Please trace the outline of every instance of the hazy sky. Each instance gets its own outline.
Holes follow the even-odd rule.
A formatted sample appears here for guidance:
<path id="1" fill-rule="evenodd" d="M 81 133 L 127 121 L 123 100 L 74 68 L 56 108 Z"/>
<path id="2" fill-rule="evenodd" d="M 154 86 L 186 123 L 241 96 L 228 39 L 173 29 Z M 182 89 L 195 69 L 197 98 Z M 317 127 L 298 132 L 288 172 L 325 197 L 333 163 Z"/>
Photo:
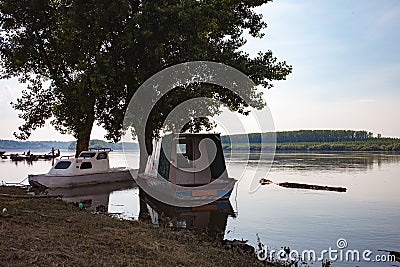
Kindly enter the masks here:
<path id="1" fill-rule="evenodd" d="M 269 26 L 265 31 L 266 35 L 263 39 L 249 39 L 244 49 L 252 55 L 259 51 L 272 50 L 279 60 L 285 60 L 293 66 L 293 72 L 286 81 L 276 82 L 274 88 L 265 92 L 265 97 L 273 115 L 276 130 L 313 129 L 363 129 L 387 136 L 400 137 L 400 125 L 399 121 L 400 111 L 400 51 L 398 47 L 400 42 L 400 1 L 396 0 L 369 1 L 359 0 L 313 1 L 277 0 L 258 9 L 263 15 Z M 21 122 L 9 103 L 18 97 L 23 86 L 15 80 L 0 80 L 0 120 L 2 125 L 0 129 L 0 139 L 14 139 L 12 134 Z M 37 131 L 32 135 L 31 140 L 72 140 L 72 136 L 61 136 L 48 124 L 42 129 Z M 104 134 L 103 130 L 96 128 L 91 138 L 102 138 Z"/>

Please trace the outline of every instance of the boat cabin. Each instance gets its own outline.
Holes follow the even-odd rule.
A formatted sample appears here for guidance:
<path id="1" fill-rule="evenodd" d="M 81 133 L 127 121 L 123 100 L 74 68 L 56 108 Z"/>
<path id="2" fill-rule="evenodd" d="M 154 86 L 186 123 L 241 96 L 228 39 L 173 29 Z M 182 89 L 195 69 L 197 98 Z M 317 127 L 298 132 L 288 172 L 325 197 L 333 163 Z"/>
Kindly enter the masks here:
<path id="1" fill-rule="evenodd" d="M 161 177 L 176 185 L 189 186 L 196 186 L 208 184 L 219 178 L 227 178 L 227 174 L 221 142 L 220 134 L 196 134 L 184 133 L 182 134 L 170 134 L 160 139 L 155 140 L 153 152 L 149 157 L 145 171 L 145 175 Z"/>
<path id="2" fill-rule="evenodd" d="M 108 155 L 111 149 L 90 149 L 87 151 L 82 151 L 78 157 L 76 158 L 72 156 L 64 156 L 60 158 L 48 173 L 50 175 L 58 175 L 63 176 L 78 175 L 110 171 L 109 159 L 109 155 Z"/>

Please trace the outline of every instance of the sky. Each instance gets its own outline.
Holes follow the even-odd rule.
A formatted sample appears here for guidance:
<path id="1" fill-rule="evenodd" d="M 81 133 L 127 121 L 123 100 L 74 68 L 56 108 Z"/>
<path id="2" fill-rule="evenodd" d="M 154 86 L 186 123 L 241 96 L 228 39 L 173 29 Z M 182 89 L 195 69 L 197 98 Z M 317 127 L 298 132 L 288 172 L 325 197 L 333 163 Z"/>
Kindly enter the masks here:
<path id="1" fill-rule="evenodd" d="M 274 88 L 265 91 L 264 95 L 273 117 L 276 131 L 307 129 L 342 129 L 365 130 L 385 136 L 400 137 L 400 51 L 398 47 L 400 42 L 400 0 L 367 1 L 362 0 L 337 0 L 333 1 L 321 0 L 298 1 L 294 0 L 277 0 L 256 9 L 263 15 L 268 25 L 263 39 L 249 38 L 243 50 L 254 56 L 259 51 L 271 50 L 280 61 L 285 61 L 293 66 L 293 73 L 284 81 L 274 82 Z M 9 103 L 18 98 L 24 85 L 19 84 L 15 78 L 10 80 L 0 80 L 0 139 L 15 139 L 13 133 L 22 122 Z M 29 140 L 73 140 L 72 136 L 58 134 L 48 122 L 44 128 L 35 131 Z M 91 138 L 104 139 L 105 130 L 95 126 Z"/>

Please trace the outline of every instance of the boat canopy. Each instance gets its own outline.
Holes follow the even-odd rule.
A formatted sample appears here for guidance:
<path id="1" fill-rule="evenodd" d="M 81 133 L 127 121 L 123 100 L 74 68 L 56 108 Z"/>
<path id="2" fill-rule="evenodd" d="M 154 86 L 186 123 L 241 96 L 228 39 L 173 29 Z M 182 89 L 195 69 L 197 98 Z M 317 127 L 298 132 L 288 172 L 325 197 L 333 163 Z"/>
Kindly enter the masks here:
<path id="1" fill-rule="evenodd" d="M 110 149 L 90 149 L 87 151 L 82 151 L 78 157 L 76 158 L 72 156 L 65 156 L 60 158 L 48 173 L 50 175 L 58 175 L 62 176 L 73 175 L 78 175 L 108 171 L 110 170 L 109 159 L 108 153 L 112 150 Z"/>
<path id="2" fill-rule="evenodd" d="M 148 160 L 145 172 L 146 175 L 162 177 L 174 184 L 189 186 L 195 186 L 208 184 L 214 180 L 220 178 L 227 178 L 227 174 L 221 142 L 220 134 L 196 134 L 184 133 L 182 134 L 170 134 L 163 137 L 161 139 L 155 140 L 153 153 Z"/>

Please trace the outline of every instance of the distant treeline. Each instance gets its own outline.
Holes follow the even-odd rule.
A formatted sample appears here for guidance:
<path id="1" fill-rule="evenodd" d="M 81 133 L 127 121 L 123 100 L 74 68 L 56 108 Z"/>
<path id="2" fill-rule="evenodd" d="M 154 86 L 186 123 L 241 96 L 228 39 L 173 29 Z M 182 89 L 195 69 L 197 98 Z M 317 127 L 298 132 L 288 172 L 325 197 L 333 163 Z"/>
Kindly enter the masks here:
<path id="1" fill-rule="evenodd" d="M 0 138 L 0 150 L 20 150 L 24 149 L 37 150 L 50 150 L 53 148 L 57 149 L 64 150 L 68 149 L 70 142 L 52 141 L 23 141 L 5 140 L 1 140 Z"/>
<path id="2" fill-rule="evenodd" d="M 224 144 L 233 143 L 247 143 L 247 137 L 250 143 L 261 143 L 262 138 L 264 142 L 270 142 L 274 140 L 276 135 L 276 143 L 301 142 L 332 142 L 355 141 L 362 141 L 369 140 L 374 138 L 372 132 L 363 131 L 345 130 L 299 130 L 297 131 L 287 131 L 272 133 L 259 133 L 243 134 L 224 136 L 222 137 L 222 141 Z"/>
<path id="3" fill-rule="evenodd" d="M 261 140 L 267 146 L 276 139 L 276 150 L 282 150 L 286 151 L 293 150 L 314 150 L 337 151 L 400 151 L 400 138 L 382 138 L 379 133 L 375 138 L 372 132 L 348 130 L 300 130 L 298 131 L 288 131 L 272 133 L 262 133 L 242 134 L 226 136 L 222 136 L 223 148 L 227 150 L 234 148 L 237 149 L 245 149 L 247 142 L 249 142 L 251 151 L 256 151 L 261 149 Z"/>
<path id="4" fill-rule="evenodd" d="M 400 151 L 400 138 L 382 138 L 379 133 L 375 138 L 372 132 L 348 130 L 301 130 L 297 131 L 288 131 L 272 133 L 257 133 L 222 136 L 222 143 L 225 150 L 233 149 L 245 149 L 248 141 L 253 152 L 261 149 L 261 140 L 263 140 L 265 146 L 271 146 L 276 139 L 276 149 L 285 151 L 292 150 L 315 150 L 338 151 Z M 31 149 L 49 150 L 52 148 L 63 150 L 75 150 L 76 142 L 38 141 L 24 141 L 24 142 L 8 140 L 0 140 L 0 150 Z M 90 140 L 90 147 L 101 148 L 107 147 L 113 150 L 122 150 L 122 143 L 111 143 L 101 140 Z M 139 150 L 138 143 L 124 143 L 125 149 L 130 150 Z"/>

